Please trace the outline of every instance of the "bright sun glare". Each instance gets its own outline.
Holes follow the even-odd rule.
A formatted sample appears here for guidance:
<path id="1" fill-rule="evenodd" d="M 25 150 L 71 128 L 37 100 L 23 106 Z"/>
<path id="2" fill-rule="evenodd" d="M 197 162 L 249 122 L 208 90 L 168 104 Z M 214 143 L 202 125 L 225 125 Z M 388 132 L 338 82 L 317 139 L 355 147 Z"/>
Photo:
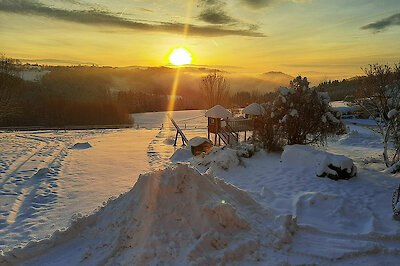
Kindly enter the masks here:
<path id="1" fill-rule="evenodd" d="M 190 52 L 185 48 L 183 47 L 178 47 L 180 48 L 175 48 L 171 53 L 168 58 L 170 63 L 176 66 L 188 65 L 189 64 L 192 62 L 192 56 Z"/>

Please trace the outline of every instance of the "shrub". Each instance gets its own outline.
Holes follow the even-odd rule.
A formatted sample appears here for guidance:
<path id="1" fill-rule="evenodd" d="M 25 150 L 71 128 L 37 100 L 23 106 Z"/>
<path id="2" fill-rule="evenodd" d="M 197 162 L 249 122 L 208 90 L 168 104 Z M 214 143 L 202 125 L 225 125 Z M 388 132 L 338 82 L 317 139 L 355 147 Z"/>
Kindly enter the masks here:
<path id="1" fill-rule="evenodd" d="M 258 118 L 255 125 L 257 133 L 256 135 L 266 148 L 270 150 L 280 150 L 284 145 L 303 144 L 324 144 L 328 136 L 333 135 L 345 130 L 344 124 L 341 120 L 340 113 L 333 110 L 329 105 L 329 97 L 327 93 L 316 92 L 315 87 L 310 88 L 306 77 L 299 76 L 291 82 L 289 88 L 283 87 L 277 90 L 279 94 L 272 104 L 265 104 L 266 114 Z"/>

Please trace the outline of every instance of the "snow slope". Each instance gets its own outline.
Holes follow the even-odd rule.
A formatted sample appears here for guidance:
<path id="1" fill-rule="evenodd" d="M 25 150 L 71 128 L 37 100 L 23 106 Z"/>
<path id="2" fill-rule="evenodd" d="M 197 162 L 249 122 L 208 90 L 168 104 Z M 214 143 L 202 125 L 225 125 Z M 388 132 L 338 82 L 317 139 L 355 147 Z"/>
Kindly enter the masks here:
<path id="1" fill-rule="evenodd" d="M 217 149 L 204 158 L 190 158 L 187 152 L 180 150 L 170 159 L 178 147 L 172 146 L 176 131 L 168 122 L 165 112 L 133 115 L 140 128 L 120 130 L 0 133 L 0 174 L 1 178 L 0 249 L 7 252 L 14 247 L 45 236 L 70 224 L 70 217 L 76 212 L 71 228 L 53 235 L 51 239 L 40 243 L 32 242 L 27 249 L 12 251 L 18 261 L 28 264 L 63 264 L 107 262 L 113 264 L 130 261 L 175 264 L 233 262 L 244 264 L 276 265 L 281 264 L 317 264 L 396 265 L 400 254 L 400 224 L 392 218 L 391 197 L 400 180 L 399 176 L 386 173 L 381 157 L 382 149 L 380 136 L 370 131 L 371 123 L 354 119 L 348 124 L 349 133 L 330 140 L 322 150 L 351 158 L 358 169 L 357 176 L 349 180 L 336 181 L 315 177 L 315 168 L 283 166 L 280 155 L 259 152 L 250 158 L 237 158 L 236 152 L 226 149 L 221 152 Z M 203 111 L 183 111 L 174 113 L 175 120 L 189 139 L 196 136 L 206 137 L 206 119 Z M 235 224 L 248 224 L 248 230 L 234 229 L 230 235 L 219 227 L 226 217 Z M 181 165 L 177 169 L 157 170 L 176 165 L 180 161 L 187 161 L 205 175 L 201 175 L 191 168 Z M 110 197 L 129 191 L 135 183 L 135 188 L 118 198 L 110 201 L 99 211 L 86 217 Z M 68 149 L 75 144 L 87 142 L 93 147 L 81 150 Z M 255 241 L 248 249 L 240 248 L 243 243 L 250 243 L 251 239 Z M 143 176 L 136 182 L 139 173 L 154 171 Z M 270 230 L 283 233 L 271 237 Z M 209 226 L 205 228 L 197 224 L 198 220 Z M 170 193 L 179 187 L 183 193 Z M 11 259 L 9 253 L 0 259 Z M 274 245 L 285 239 L 282 245 Z M 213 179 L 211 175 L 222 179 Z M 201 259 L 207 253 L 205 261 Z"/>

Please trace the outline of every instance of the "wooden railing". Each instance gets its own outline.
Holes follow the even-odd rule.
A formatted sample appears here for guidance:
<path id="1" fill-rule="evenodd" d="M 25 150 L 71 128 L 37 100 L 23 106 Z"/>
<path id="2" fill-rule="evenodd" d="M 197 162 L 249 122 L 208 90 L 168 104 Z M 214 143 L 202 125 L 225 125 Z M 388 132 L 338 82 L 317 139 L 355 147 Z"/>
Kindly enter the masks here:
<path id="1" fill-rule="evenodd" d="M 230 127 L 234 133 L 235 132 L 249 131 L 253 130 L 253 120 L 251 119 L 234 119 L 236 120 L 231 120 L 225 121 Z"/>

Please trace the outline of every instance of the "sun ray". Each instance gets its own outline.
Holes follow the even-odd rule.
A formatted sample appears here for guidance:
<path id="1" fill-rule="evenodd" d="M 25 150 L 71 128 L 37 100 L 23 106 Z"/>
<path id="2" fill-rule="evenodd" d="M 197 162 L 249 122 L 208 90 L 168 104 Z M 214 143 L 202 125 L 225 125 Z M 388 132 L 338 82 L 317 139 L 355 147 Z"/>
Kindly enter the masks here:
<path id="1" fill-rule="evenodd" d="M 176 71 L 173 84 L 171 90 L 170 94 L 170 98 L 167 110 L 170 114 L 173 110 L 174 112 L 175 104 L 176 93 L 179 83 L 179 79 L 181 68 L 176 68 Z M 193 4 L 193 0 L 188 0 L 187 3 L 187 8 L 185 25 L 183 31 L 183 38 L 184 38 L 183 42 L 185 42 L 189 29 L 189 25 L 192 8 Z"/>

